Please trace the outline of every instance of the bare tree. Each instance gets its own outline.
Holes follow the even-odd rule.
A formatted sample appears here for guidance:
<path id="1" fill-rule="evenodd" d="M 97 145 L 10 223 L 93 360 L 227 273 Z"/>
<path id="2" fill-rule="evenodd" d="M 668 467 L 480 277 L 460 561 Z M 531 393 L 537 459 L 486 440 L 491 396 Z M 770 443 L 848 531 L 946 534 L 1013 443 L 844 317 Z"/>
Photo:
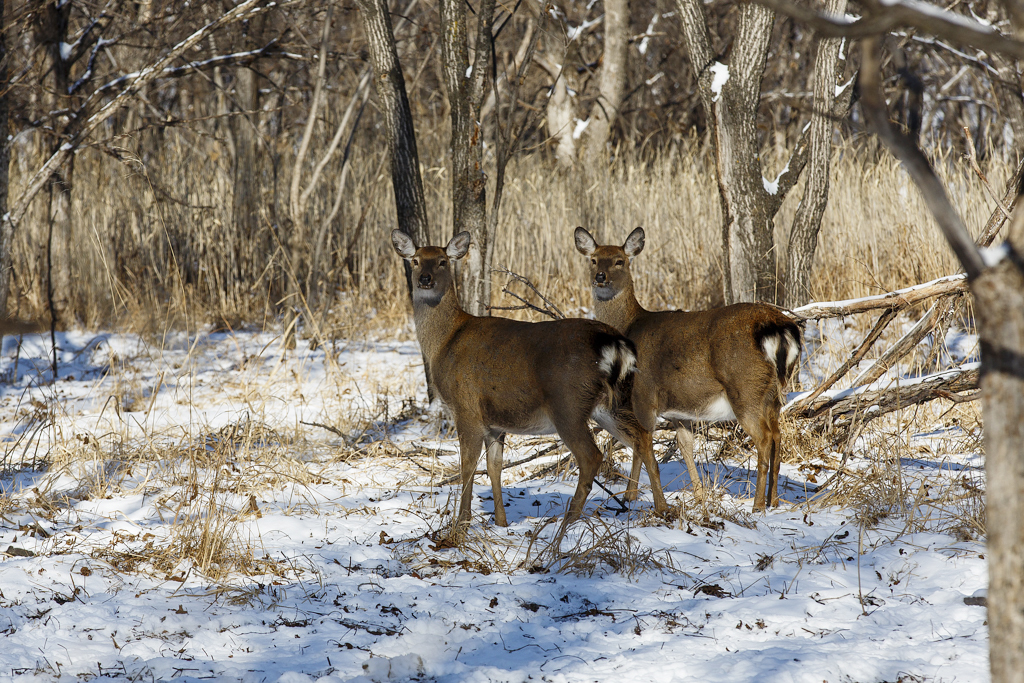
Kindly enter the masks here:
<path id="1" fill-rule="evenodd" d="M 0 216 L 8 214 L 9 174 L 10 159 L 9 112 L 10 84 L 8 74 L 8 56 L 6 46 L 8 26 L 5 15 L 5 1 L 0 0 Z M 0 318 L 7 315 L 7 301 L 9 294 L 11 265 L 12 261 L 13 227 L 7 221 L 0 223 Z"/>
<path id="2" fill-rule="evenodd" d="M 810 299 L 810 280 L 820 227 L 828 196 L 832 141 L 835 125 L 833 117 L 836 83 L 843 73 L 839 70 L 841 42 L 840 38 L 826 38 L 818 42 L 813 77 L 813 108 L 807 136 L 808 154 L 804 191 L 791 228 L 786 254 L 784 305 L 791 308 L 807 303 Z M 846 0 L 825 0 L 824 13 L 829 16 L 840 16 L 845 12 Z"/>
<path id="3" fill-rule="evenodd" d="M 1020 201 L 1006 241 L 985 259 L 975 244 L 949 200 L 942 185 L 915 139 L 892 126 L 881 87 L 879 37 L 897 27 L 912 27 L 952 41 L 1020 58 L 1024 53 L 1023 44 L 967 17 L 922 8 L 909 3 L 863 2 L 866 12 L 855 22 L 837 21 L 784 0 L 761 0 L 831 36 L 862 37 L 861 99 L 865 115 L 883 142 L 902 163 L 915 182 L 946 239 L 964 269 L 974 298 L 981 352 L 982 409 L 985 422 L 987 539 L 989 554 L 989 586 L 988 613 L 991 675 L 994 683 L 1024 682 L 1024 526 L 1020 522 L 1024 515 L 1024 307 L 1024 211 Z M 1024 26 L 1024 9 L 1016 2 L 1006 3 L 1018 34 Z"/>
<path id="4" fill-rule="evenodd" d="M 775 181 L 768 181 L 763 174 L 756 125 L 756 119 L 767 55 L 775 16 L 773 11 L 759 4 L 744 4 L 739 7 L 734 39 L 727 63 L 720 62 L 713 50 L 703 3 L 699 0 L 675 0 L 692 67 L 697 76 L 698 88 L 714 144 L 723 221 L 724 294 L 726 301 L 777 300 L 776 257 L 773 236 L 774 218 L 785 197 L 798 180 L 808 157 L 807 129 L 801 137 L 790 160 Z M 797 234 L 816 233 L 821 212 L 807 211 Z M 832 51 L 820 51 L 814 72 L 835 79 L 827 62 Z M 818 91 L 825 101 L 814 101 L 817 111 L 832 111 L 835 94 L 829 99 L 827 87 Z M 818 196 L 809 199 L 822 206 L 827 198 L 827 183 L 814 184 Z M 819 121 L 819 142 L 814 148 L 817 153 L 828 155 L 830 150 L 824 139 L 824 130 Z M 817 164 L 817 169 L 827 168 L 827 162 Z"/>
<path id="5" fill-rule="evenodd" d="M 466 10 L 466 3 L 462 0 L 441 0 L 440 4 L 444 82 L 449 103 L 451 122 L 453 236 L 467 230 L 473 238 L 464 275 L 461 296 L 463 307 L 473 315 L 486 315 L 490 305 L 492 252 L 494 235 L 488 230 L 486 199 L 486 176 L 484 172 L 482 154 L 484 138 L 480 117 L 480 112 L 493 54 L 492 34 L 495 0 L 484 0 L 478 5 L 474 60 L 470 64 Z"/>
<path id="6" fill-rule="evenodd" d="M 598 96 L 591 109 L 584 147 L 584 160 L 588 168 L 606 155 L 606 148 L 621 108 L 624 95 L 627 71 L 627 50 L 629 42 L 630 17 L 629 0 L 604 0 L 604 43 Z"/>
<path id="7" fill-rule="evenodd" d="M 411 236 L 416 244 L 430 244 L 425 201 L 420 173 L 416 141 L 403 73 L 398 58 L 390 14 L 385 0 L 356 0 L 359 6 L 374 74 L 376 90 L 383 117 L 397 211 L 397 227 Z M 406 264 L 407 277 L 411 272 Z"/>

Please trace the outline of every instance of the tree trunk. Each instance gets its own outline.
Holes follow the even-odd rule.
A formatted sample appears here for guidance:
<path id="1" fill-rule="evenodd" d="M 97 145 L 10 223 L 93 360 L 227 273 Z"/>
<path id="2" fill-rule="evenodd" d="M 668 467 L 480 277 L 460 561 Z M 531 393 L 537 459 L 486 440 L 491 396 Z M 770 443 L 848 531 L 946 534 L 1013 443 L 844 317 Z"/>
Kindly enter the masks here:
<path id="1" fill-rule="evenodd" d="M 990 664 L 993 683 L 1024 681 L 1024 523 L 1024 403 L 1024 211 L 1019 201 L 1013 227 L 1009 237 L 1010 255 L 996 266 L 987 270 L 972 282 L 982 359 L 982 410 L 985 434 L 987 519 L 986 523 L 989 569 L 988 617 L 990 640 Z"/>
<path id="2" fill-rule="evenodd" d="M 253 264 L 244 263 L 249 254 L 255 255 L 255 251 L 250 248 L 258 233 L 260 191 L 259 156 L 259 90 L 256 73 L 252 68 L 238 67 L 235 71 L 235 100 L 241 111 L 239 115 L 230 118 L 230 130 L 233 140 L 234 156 L 232 170 L 233 197 L 232 214 L 235 227 L 235 239 L 240 241 L 236 246 L 240 258 L 236 258 L 237 277 L 241 279 L 244 271 L 250 270 Z M 261 46 L 262 27 L 265 15 L 260 15 L 249 22 L 244 49 L 250 50 Z"/>
<path id="3" fill-rule="evenodd" d="M 818 41 L 813 80 L 813 109 L 808 138 L 809 156 L 806 170 L 807 178 L 802 199 L 795 216 L 789 238 L 786 257 L 785 305 L 790 309 L 802 305 L 810 300 L 810 279 L 821 221 L 828 200 L 830 164 L 834 123 L 832 119 L 833 105 L 836 99 L 836 84 L 840 61 L 839 54 L 841 43 L 840 38 L 829 38 Z M 829 16 L 843 16 L 847 0 L 825 0 L 824 12 Z"/>
<path id="4" fill-rule="evenodd" d="M 375 76 L 375 85 L 384 121 L 385 135 L 389 154 L 396 205 L 398 228 L 409 234 L 418 246 L 431 244 L 428 227 L 424 195 L 419 167 L 415 134 L 403 74 L 399 63 L 390 15 L 385 0 L 357 0 L 360 10 Z M 433 403 L 435 396 L 431 378 L 428 359 L 422 355 L 429 402 Z M 410 300 L 412 295 L 411 268 L 408 261 L 403 261 Z"/>
<path id="5" fill-rule="evenodd" d="M 463 308 L 474 315 L 487 315 L 490 303 L 490 259 L 492 236 L 488 234 L 486 210 L 486 175 L 483 169 L 482 155 L 483 135 L 479 118 L 487 72 L 490 68 L 491 34 L 494 0 L 485 0 L 479 4 L 476 46 L 474 62 L 470 65 L 469 59 L 466 5 L 463 0 L 442 0 L 440 4 L 444 82 L 451 116 L 453 235 L 467 229 L 473 238 L 467 263 L 463 270 L 461 297 Z"/>
<path id="6" fill-rule="evenodd" d="M 556 148 L 556 157 L 561 168 L 566 169 L 573 167 L 576 159 L 576 146 L 574 137 L 575 119 L 575 103 L 570 91 L 575 89 L 573 70 L 565 70 L 565 63 L 568 58 L 568 49 L 566 44 L 558 38 L 560 31 L 553 30 L 551 17 L 544 12 L 538 18 L 538 30 L 542 32 L 544 43 L 544 52 L 533 54 L 533 60 L 546 71 L 552 80 L 551 90 L 548 95 L 545 113 L 547 132 L 550 138 L 557 141 Z M 557 54 L 558 61 L 553 60 Z"/>
<path id="7" fill-rule="evenodd" d="M 74 156 L 70 155 L 62 166 L 54 169 L 49 178 L 49 204 L 47 234 L 47 289 L 55 329 L 65 329 L 73 324 L 75 317 L 73 306 L 71 242 L 72 238 L 72 209 L 71 205 Z M 70 81 L 70 66 L 62 53 L 62 46 L 67 43 L 68 18 L 72 3 L 47 3 L 38 16 L 37 39 L 44 56 L 44 71 L 46 82 L 44 105 L 50 113 L 70 108 L 67 96 Z M 47 154 L 54 154 L 72 133 L 69 127 L 75 124 L 58 115 L 52 122 L 53 130 L 64 134 L 53 140 Z"/>
<path id="8" fill-rule="evenodd" d="M 629 39 L 629 0 L 604 0 L 604 46 L 598 98 L 591 109 L 584 150 L 584 159 L 589 168 L 605 157 L 607 145 L 614 125 L 618 116 L 624 94 L 627 68 L 627 51 Z"/>
<path id="9" fill-rule="evenodd" d="M 9 96 L 8 65 L 6 45 L 5 1 L 0 0 L 0 216 L 7 215 L 8 209 L 10 151 L 9 126 Z M 12 263 L 13 225 L 6 221 L 1 221 L 0 226 L 0 317 L 7 316 L 7 301 L 9 296 L 10 278 Z"/>
<path id="10" fill-rule="evenodd" d="M 357 0 L 362 18 L 371 60 L 375 75 L 375 86 L 384 120 L 385 134 L 390 161 L 397 212 L 397 226 L 412 237 L 417 246 L 430 244 L 424 194 L 420 174 L 415 134 L 403 74 L 398 59 L 389 10 L 384 0 Z M 407 280 L 410 272 L 407 265 Z"/>
<path id="11" fill-rule="evenodd" d="M 774 197 L 770 194 L 762 175 L 756 131 L 756 117 L 760 96 L 760 82 L 764 71 L 775 13 L 757 4 L 742 4 L 738 10 L 737 32 L 728 66 L 718 63 L 713 56 L 702 0 L 677 0 L 677 7 L 693 70 L 698 76 L 698 85 L 715 144 L 716 165 L 723 219 L 724 296 L 727 302 L 762 300 L 774 301 L 776 294 L 776 269 L 773 236 Z"/>

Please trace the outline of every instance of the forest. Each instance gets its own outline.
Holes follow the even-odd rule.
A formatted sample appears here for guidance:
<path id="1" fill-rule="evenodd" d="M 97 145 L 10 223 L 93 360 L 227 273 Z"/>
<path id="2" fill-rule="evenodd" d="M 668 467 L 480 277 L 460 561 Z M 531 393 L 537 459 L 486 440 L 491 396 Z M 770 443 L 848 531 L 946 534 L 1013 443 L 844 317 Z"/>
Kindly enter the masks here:
<path id="1" fill-rule="evenodd" d="M 645 680 L 744 680 L 768 672 L 801 681 L 1024 680 L 1024 467 L 1024 213 L 1017 209 L 1024 171 L 1024 6 L 1016 0 L 551 0 L 0 0 L 0 447 L 0 596 L 1 672 L 44 678 L 303 680 L 604 680 L 630 672 Z M 781 447 L 780 506 L 761 510 L 760 429 L 701 417 L 684 427 L 668 412 L 651 432 L 661 483 L 645 472 L 636 502 L 623 495 L 631 451 L 596 429 L 603 459 L 581 520 L 558 528 L 586 464 L 558 436 L 508 436 L 501 483 L 492 490 L 475 461 L 466 464 L 444 382 L 436 383 L 416 301 L 425 280 L 416 247 L 457 245 L 464 230 L 471 239 L 453 262 L 455 299 L 468 314 L 532 321 L 603 318 L 587 249 L 623 246 L 638 303 L 652 311 L 707 311 L 718 321 L 724 306 L 759 302 L 798 328 L 794 367 L 774 410 Z"/>

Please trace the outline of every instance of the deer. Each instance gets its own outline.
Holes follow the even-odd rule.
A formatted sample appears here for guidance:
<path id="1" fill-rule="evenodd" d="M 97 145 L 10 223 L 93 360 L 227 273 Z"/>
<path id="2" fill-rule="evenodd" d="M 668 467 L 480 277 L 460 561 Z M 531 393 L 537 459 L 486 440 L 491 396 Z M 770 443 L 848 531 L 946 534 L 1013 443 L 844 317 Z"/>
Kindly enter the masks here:
<path id="1" fill-rule="evenodd" d="M 759 512 L 778 505 L 778 480 L 781 455 L 780 415 L 785 387 L 801 355 L 801 328 L 779 308 L 763 303 L 742 303 L 701 311 L 650 311 L 642 307 L 636 298 L 630 264 L 645 248 L 645 232 L 640 226 L 630 233 L 623 245 L 599 245 L 586 229 L 577 226 L 574 235 L 576 249 L 590 260 L 589 275 L 596 319 L 616 328 L 635 344 L 638 359 L 632 395 L 632 410 L 644 429 L 652 438 L 658 417 L 671 421 L 676 426 L 676 440 L 696 490 L 702 484 L 693 459 L 693 437 L 687 423 L 694 421 L 714 422 L 735 420 L 753 440 L 757 453 L 757 478 L 752 511 Z M 634 457 L 627 499 L 634 497 L 640 465 Z"/>
<path id="2" fill-rule="evenodd" d="M 466 256 L 472 238 L 466 230 L 455 235 L 444 248 L 433 246 L 417 247 L 408 234 L 397 228 L 390 234 L 395 251 L 411 265 L 412 301 L 416 334 L 424 357 L 428 380 L 453 416 L 459 441 L 461 493 L 453 531 L 466 527 L 471 517 L 472 485 L 482 446 L 486 446 L 486 464 L 493 495 L 495 524 L 508 526 L 500 485 L 505 434 L 539 435 L 556 433 L 575 457 L 579 471 L 578 483 L 561 526 L 560 536 L 580 516 L 603 458 L 587 422 L 591 418 L 630 448 L 649 472 L 656 512 L 663 514 L 668 510 L 653 453 L 652 439 L 629 408 L 637 360 L 633 343 L 610 326 L 594 320 L 570 319 L 530 322 L 498 317 L 479 317 L 466 313 L 459 304 L 453 273 L 453 262 Z"/>

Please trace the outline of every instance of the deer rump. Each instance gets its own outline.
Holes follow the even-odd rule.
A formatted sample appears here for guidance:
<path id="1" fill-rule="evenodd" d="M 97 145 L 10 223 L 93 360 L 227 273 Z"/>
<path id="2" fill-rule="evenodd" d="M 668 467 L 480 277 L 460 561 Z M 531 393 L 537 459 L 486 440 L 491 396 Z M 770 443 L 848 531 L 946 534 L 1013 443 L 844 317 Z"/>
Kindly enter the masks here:
<path id="1" fill-rule="evenodd" d="M 799 327 L 782 313 L 762 304 L 736 304 L 707 311 L 668 311 L 652 312 L 638 319 L 625 333 L 636 345 L 640 368 L 636 399 L 654 407 L 657 414 L 668 419 L 719 421 L 736 419 L 735 404 L 748 396 L 768 396 L 781 402 L 781 394 L 799 358 L 801 345 Z M 768 362 L 753 362 L 760 358 Z"/>

